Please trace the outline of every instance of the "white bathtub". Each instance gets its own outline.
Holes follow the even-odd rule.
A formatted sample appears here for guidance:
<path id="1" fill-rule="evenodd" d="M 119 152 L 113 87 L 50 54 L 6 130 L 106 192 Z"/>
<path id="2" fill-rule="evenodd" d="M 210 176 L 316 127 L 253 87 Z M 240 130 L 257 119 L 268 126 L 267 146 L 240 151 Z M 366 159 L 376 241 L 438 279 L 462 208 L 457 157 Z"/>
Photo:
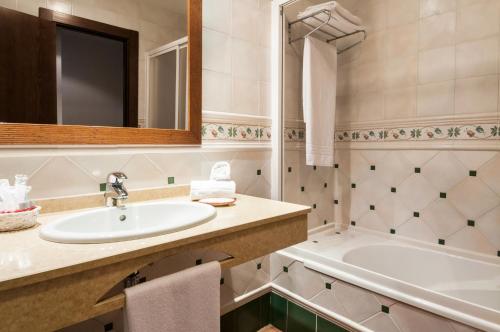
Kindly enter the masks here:
<path id="1" fill-rule="evenodd" d="M 475 254 L 442 246 L 426 244 L 409 240 L 395 240 L 391 237 L 352 229 L 342 234 L 335 234 L 331 228 L 310 235 L 308 241 L 285 250 L 286 253 L 297 256 L 304 262 L 305 267 L 331 276 L 434 313 L 455 320 L 482 330 L 500 332 L 500 262 L 498 258 Z"/>

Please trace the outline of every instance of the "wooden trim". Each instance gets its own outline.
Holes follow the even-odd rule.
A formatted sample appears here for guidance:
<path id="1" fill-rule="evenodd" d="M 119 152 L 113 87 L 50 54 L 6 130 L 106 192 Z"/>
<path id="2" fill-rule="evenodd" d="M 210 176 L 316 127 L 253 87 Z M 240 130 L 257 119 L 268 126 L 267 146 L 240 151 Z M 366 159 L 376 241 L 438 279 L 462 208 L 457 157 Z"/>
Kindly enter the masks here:
<path id="1" fill-rule="evenodd" d="M 189 102 L 189 130 L 137 128 L 128 128 L 89 126 L 30 124 L 0 123 L 0 144 L 9 145 L 97 145 L 101 144 L 122 145 L 148 144 L 161 145 L 201 145 L 202 100 L 202 0 L 187 0 L 188 4 L 188 22 Z M 119 28 L 114 26 L 40 8 L 40 18 L 55 22 L 62 25 L 79 25 L 93 31 L 101 31 L 106 35 L 116 36 L 123 39 L 124 35 L 129 37 L 131 53 L 128 58 L 136 65 L 129 64 L 130 70 L 129 90 L 138 92 L 137 82 L 138 72 L 138 62 L 132 59 L 138 59 L 138 34 L 134 31 Z M 132 123 L 137 120 L 137 112 L 138 98 L 136 93 L 128 102 L 130 107 L 136 107 L 135 118 L 131 115 L 128 120 Z"/>

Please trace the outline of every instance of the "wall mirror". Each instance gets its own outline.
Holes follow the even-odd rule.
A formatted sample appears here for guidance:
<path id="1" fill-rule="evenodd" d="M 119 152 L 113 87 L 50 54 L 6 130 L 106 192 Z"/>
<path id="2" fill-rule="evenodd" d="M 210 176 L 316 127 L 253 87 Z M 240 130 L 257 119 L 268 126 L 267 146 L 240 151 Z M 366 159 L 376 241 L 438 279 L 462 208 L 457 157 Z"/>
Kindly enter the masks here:
<path id="1" fill-rule="evenodd" d="M 129 0 L 121 2 L 75 0 L 71 2 L 53 1 L 50 8 L 41 7 L 29 13 L 22 8 L 0 8 L 0 112 L 0 144 L 199 144 L 201 140 L 201 80 L 202 0 Z"/>

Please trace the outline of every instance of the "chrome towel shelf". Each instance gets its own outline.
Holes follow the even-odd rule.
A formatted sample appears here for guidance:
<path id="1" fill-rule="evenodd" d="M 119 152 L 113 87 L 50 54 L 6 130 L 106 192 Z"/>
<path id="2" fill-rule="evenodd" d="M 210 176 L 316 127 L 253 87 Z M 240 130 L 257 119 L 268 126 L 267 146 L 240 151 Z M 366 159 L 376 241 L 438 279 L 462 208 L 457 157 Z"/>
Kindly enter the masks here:
<path id="1" fill-rule="evenodd" d="M 347 37 L 362 33 L 363 35 L 362 39 L 336 52 L 340 54 L 363 42 L 368 37 L 365 28 L 349 32 L 344 31 L 338 26 L 331 23 L 334 19 L 331 10 L 323 9 L 288 23 L 288 42 L 290 44 L 303 39 L 316 31 L 321 33 L 325 36 L 327 36 L 326 42 L 329 43 Z M 306 35 L 292 39 L 292 26 L 299 23 L 300 23 L 312 29 Z M 306 22 L 304 21 L 309 19 L 313 19 L 317 25 Z M 329 15 L 325 20 L 319 18 L 319 16 L 323 14 Z M 335 33 L 325 30 L 326 27 L 336 32 Z"/>

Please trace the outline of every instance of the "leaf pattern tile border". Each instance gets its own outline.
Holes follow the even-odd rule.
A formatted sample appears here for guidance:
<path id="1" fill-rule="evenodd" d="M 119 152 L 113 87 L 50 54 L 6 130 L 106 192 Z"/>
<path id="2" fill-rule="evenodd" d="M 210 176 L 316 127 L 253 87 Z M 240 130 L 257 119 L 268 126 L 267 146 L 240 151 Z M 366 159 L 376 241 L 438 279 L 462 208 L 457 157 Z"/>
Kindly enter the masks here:
<path id="1" fill-rule="evenodd" d="M 335 141 L 340 142 L 365 142 L 388 141 L 431 141 L 454 140 L 500 140 L 500 125 L 497 123 L 493 124 L 440 125 L 389 128 L 378 128 L 347 130 L 336 130 L 335 135 Z M 268 142 L 272 139 L 270 126 L 265 126 L 238 124 L 208 123 L 203 123 L 202 128 L 202 138 L 206 140 L 259 141 Z M 284 140 L 287 142 L 301 142 L 305 141 L 305 129 L 296 127 L 288 127 L 284 129 Z"/>
<path id="2" fill-rule="evenodd" d="M 500 140 L 500 127 L 498 123 L 494 124 L 478 124 L 422 126 L 395 128 L 363 129 L 355 130 L 337 130 L 335 134 L 335 141 L 365 142 L 374 141 L 426 141 L 449 140 Z"/>
<path id="3" fill-rule="evenodd" d="M 218 140 L 251 141 L 271 141 L 271 127 L 269 126 L 248 125 L 242 124 L 233 124 L 211 123 L 202 123 L 202 139 L 207 140 Z"/>

